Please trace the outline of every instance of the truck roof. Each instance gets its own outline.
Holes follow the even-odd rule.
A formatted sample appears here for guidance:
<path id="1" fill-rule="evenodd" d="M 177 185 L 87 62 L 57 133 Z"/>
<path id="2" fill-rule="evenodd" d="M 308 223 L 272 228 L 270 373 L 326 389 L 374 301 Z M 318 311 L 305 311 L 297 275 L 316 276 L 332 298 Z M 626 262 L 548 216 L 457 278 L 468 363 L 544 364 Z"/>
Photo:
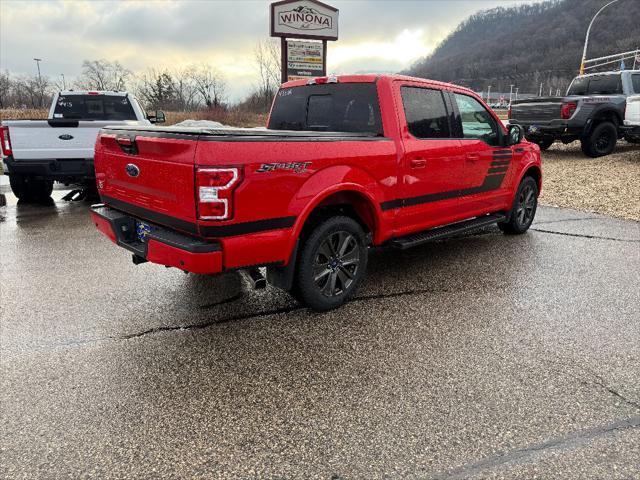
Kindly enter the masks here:
<path id="1" fill-rule="evenodd" d="M 128 92 L 118 91 L 111 91 L 89 90 L 66 90 L 64 91 L 60 91 L 59 95 L 71 96 L 74 95 L 100 95 L 121 96 L 123 97 L 128 95 Z"/>
<path id="2" fill-rule="evenodd" d="M 318 81 L 319 78 L 323 81 L 328 78 L 337 79 L 338 83 L 372 83 L 382 79 L 389 81 L 395 81 L 399 80 L 419 82 L 423 82 L 442 87 L 453 87 L 473 93 L 471 89 L 454 84 L 423 78 L 414 77 L 400 74 L 345 74 L 343 75 L 330 75 L 326 77 L 319 77 L 289 81 L 283 84 L 282 87 L 286 88 L 306 85 L 311 80 Z"/>

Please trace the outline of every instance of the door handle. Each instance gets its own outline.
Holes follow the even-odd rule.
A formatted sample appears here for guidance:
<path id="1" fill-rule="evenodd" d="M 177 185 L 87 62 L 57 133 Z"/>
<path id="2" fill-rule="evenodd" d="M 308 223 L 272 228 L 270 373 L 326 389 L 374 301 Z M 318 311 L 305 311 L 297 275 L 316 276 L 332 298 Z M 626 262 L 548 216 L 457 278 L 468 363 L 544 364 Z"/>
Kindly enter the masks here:
<path id="1" fill-rule="evenodd" d="M 411 168 L 417 169 L 420 168 L 424 168 L 426 165 L 426 160 L 422 158 L 414 158 L 416 159 L 411 159 L 410 164 Z"/>
<path id="2" fill-rule="evenodd" d="M 480 157 L 479 154 L 475 153 L 468 153 L 466 156 L 467 160 L 470 161 L 478 161 Z"/>

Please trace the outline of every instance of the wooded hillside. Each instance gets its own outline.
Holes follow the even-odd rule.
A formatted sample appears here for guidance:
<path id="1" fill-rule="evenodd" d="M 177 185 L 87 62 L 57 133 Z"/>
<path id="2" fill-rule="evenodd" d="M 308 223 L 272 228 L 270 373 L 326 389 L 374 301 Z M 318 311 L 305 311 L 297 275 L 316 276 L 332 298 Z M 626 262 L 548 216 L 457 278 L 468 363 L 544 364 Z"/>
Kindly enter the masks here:
<path id="1" fill-rule="evenodd" d="M 607 0 L 553 0 L 547 2 L 507 8 L 499 7 L 474 14 L 466 20 L 436 48 L 432 54 L 418 62 L 405 73 L 412 75 L 462 84 L 479 91 L 492 84 L 492 91 L 508 91 L 510 83 L 520 87 L 520 92 L 538 92 L 540 82 L 548 95 L 549 88 L 564 90 L 572 78 L 577 74 L 587 27 L 592 17 Z M 640 0 L 621 0 L 603 11 L 596 20 L 592 28 L 587 57 L 592 58 L 640 48 Z"/>

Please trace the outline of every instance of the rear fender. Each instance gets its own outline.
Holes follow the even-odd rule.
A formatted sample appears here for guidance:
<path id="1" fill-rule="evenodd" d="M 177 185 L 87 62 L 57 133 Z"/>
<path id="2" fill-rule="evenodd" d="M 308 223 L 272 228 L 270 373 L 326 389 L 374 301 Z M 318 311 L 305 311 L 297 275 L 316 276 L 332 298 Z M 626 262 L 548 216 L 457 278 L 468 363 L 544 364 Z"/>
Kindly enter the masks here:
<path id="1" fill-rule="evenodd" d="M 349 166 L 335 166 L 318 171 L 305 182 L 290 203 L 289 211 L 296 212 L 297 219 L 292 232 L 288 252 L 292 252 L 306 222 L 315 209 L 332 196 L 343 193 L 357 196 L 359 201 L 354 206 L 355 210 L 371 230 L 375 244 L 379 235 L 382 213 L 379 203 L 375 198 L 382 198 L 379 185 L 373 177 L 363 170 Z"/>

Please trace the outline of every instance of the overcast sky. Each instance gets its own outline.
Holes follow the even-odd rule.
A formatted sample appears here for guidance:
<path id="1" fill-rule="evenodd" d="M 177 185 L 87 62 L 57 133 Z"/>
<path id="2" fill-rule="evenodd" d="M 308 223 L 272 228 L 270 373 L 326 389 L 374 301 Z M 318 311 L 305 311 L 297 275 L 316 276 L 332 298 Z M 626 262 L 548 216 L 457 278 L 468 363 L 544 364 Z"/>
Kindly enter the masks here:
<path id="1" fill-rule="evenodd" d="M 257 42 L 269 38 L 269 0 L 149 0 L 145 1 L 81 0 L 0 0 L 0 69 L 18 73 L 33 73 L 37 70 L 33 57 L 43 58 L 41 67 L 43 74 L 58 78 L 63 72 L 68 80 L 79 74 L 82 61 L 97 59 L 117 60 L 135 73 L 150 67 L 178 68 L 189 64 L 205 62 L 215 65 L 226 77 L 231 100 L 239 100 L 255 82 L 256 72 L 252 53 Z M 419 58 L 425 56 L 462 20 L 476 11 L 497 6 L 508 6 L 524 2 L 516 0 L 330 0 L 326 2 L 340 9 L 340 40 L 328 44 L 328 71 L 332 73 L 397 71 L 407 67 Z"/>

